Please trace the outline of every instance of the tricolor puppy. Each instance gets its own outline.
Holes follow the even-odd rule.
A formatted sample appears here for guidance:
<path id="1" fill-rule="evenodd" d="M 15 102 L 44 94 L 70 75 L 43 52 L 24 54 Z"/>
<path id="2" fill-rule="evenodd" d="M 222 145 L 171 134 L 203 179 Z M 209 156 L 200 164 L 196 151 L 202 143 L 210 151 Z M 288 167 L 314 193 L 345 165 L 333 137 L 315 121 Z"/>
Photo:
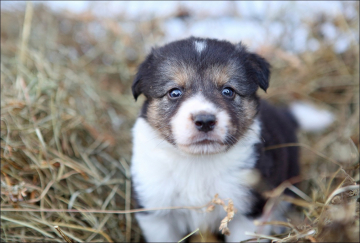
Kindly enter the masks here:
<path id="1" fill-rule="evenodd" d="M 237 212 L 229 225 L 231 234 L 224 239 L 229 242 L 241 241 L 250 238 L 245 232 L 255 232 L 254 219 L 261 218 L 265 200 L 258 191 L 259 185 L 267 185 L 267 189 L 272 189 L 282 182 L 299 174 L 298 151 L 297 147 L 286 147 L 265 151 L 263 147 L 296 142 L 296 129 L 302 122 L 302 107 L 294 107 L 294 113 L 289 109 L 276 108 L 258 98 L 256 92 L 259 87 L 265 92 L 269 85 L 269 63 L 263 58 L 256 54 L 248 52 L 242 44 L 233 45 L 225 40 L 193 38 L 173 42 L 162 47 L 153 49 L 139 68 L 132 89 L 135 100 L 141 93 L 147 97 L 133 130 L 133 153 L 131 169 L 134 193 L 139 206 L 146 208 L 156 208 L 176 206 L 201 206 L 207 204 L 217 193 L 221 199 L 232 199 Z M 178 241 L 188 233 L 197 229 L 217 232 L 221 221 L 226 215 L 222 208 L 218 207 L 213 211 L 180 209 L 154 211 L 143 213 L 138 213 L 136 217 L 147 241 L 151 242 Z"/>

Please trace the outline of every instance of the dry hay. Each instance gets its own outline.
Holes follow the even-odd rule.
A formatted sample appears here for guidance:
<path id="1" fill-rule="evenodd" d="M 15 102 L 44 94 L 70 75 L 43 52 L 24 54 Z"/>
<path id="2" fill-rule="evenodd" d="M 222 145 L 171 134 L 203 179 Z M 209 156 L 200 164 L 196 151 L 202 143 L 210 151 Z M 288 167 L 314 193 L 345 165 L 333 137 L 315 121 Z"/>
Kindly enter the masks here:
<path id="1" fill-rule="evenodd" d="M 26 18 L 21 11 L 1 12 L 1 223 L 1 241 L 63 241 L 61 235 L 53 226 L 60 226 L 65 235 L 77 242 L 130 241 L 140 241 L 140 231 L 131 214 L 120 214 L 118 210 L 127 210 L 132 207 L 129 168 L 131 149 L 130 130 L 142 102 L 134 102 L 130 92 L 132 77 L 148 46 L 161 39 L 162 33 L 158 26 L 159 19 L 138 23 L 133 33 L 127 34 L 114 19 L 98 18 L 89 13 L 79 15 L 67 13 L 56 14 L 40 5 L 33 10 L 27 8 Z M 287 233 L 266 238 L 284 242 L 305 241 L 309 242 L 330 241 L 359 241 L 359 154 L 359 47 L 356 38 L 344 54 L 333 53 L 331 44 L 316 32 L 324 17 L 306 24 L 313 30 L 313 36 L 321 43 L 318 51 L 295 55 L 282 51 L 281 47 L 263 46 L 258 51 L 272 63 L 271 89 L 261 96 L 275 103 L 285 104 L 298 99 L 308 101 L 331 110 L 337 118 L 334 124 L 322 134 L 308 134 L 300 132 L 300 144 L 302 151 L 302 175 L 299 187 L 301 191 L 286 183 L 267 195 L 272 198 L 267 205 L 267 211 L 280 200 L 290 201 L 297 206 L 297 212 L 289 216 L 290 222 L 272 222 L 288 227 Z M 331 20 L 345 34 L 349 34 L 349 29 L 358 31 L 358 19 L 346 19 L 345 14 Z M 281 194 L 286 186 L 300 196 L 296 199 L 288 198 Z M 82 209 L 95 209 L 101 212 L 83 212 Z M 82 212 L 63 212 L 67 209 L 78 210 Z"/>

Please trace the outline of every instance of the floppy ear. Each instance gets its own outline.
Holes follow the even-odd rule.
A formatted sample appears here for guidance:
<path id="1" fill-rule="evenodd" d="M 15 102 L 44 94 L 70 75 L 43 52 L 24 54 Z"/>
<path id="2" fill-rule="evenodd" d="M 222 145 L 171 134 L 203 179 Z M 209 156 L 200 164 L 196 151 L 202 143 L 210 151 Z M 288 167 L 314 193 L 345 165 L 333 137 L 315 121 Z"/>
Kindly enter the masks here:
<path id="1" fill-rule="evenodd" d="M 139 68 L 132 85 L 132 92 L 134 99 L 135 97 L 135 101 L 137 100 L 138 96 L 142 94 L 144 90 L 144 79 L 151 74 L 151 65 L 153 58 L 153 56 L 154 48 L 151 53 L 147 56 L 143 63 L 142 62 Z"/>
<path id="2" fill-rule="evenodd" d="M 141 77 L 140 72 L 138 72 L 133 82 L 132 87 L 132 93 L 135 100 L 136 101 L 138 97 L 142 92 L 141 83 Z"/>
<path id="3" fill-rule="evenodd" d="M 254 53 L 248 53 L 246 63 L 247 63 L 246 67 L 247 66 L 246 70 L 249 80 L 253 80 L 257 82 L 258 86 L 266 92 L 267 88 L 269 87 L 270 71 L 270 65 L 265 59 L 258 55 Z"/>

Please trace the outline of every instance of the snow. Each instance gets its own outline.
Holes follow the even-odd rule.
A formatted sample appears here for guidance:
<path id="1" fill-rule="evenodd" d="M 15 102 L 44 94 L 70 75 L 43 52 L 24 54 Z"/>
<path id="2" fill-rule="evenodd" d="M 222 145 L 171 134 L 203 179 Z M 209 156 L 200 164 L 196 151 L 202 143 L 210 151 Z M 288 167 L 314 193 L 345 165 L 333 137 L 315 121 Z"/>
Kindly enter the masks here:
<path id="1" fill-rule="evenodd" d="M 180 7 L 189 11 L 191 18 L 184 20 L 177 18 L 168 18 L 161 23 L 165 34 L 161 44 L 185 37 L 192 36 L 226 39 L 232 42 L 242 41 L 252 49 L 264 44 L 274 44 L 278 42 L 279 38 L 285 31 L 289 36 L 283 44 L 288 51 L 298 53 L 307 50 L 317 50 L 320 44 L 314 39 L 307 40 L 310 32 L 302 22 L 306 19 L 315 19 L 321 14 L 334 16 L 340 13 L 350 17 L 357 18 L 356 9 L 349 7 L 343 8 L 342 1 L 241 1 L 234 2 L 222 1 L 144 1 L 38 1 L 34 4 L 45 4 L 55 11 L 71 11 L 77 13 L 89 10 L 93 11 L 95 15 L 102 17 L 114 17 L 121 16 L 126 19 L 127 23 L 120 23 L 123 29 L 130 32 L 136 27 L 131 22 L 147 21 L 153 18 L 165 18 L 175 15 Z M 352 41 L 360 41 L 358 32 L 350 33 L 341 35 L 333 24 L 327 22 L 322 25 L 320 29 L 322 33 L 329 42 L 334 44 L 335 51 L 342 52 L 348 48 Z M 1 9 L 12 9 L 23 10 L 25 6 L 25 1 L 1 1 Z M 94 27 L 95 31 L 101 32 L 101 28 Z"/>

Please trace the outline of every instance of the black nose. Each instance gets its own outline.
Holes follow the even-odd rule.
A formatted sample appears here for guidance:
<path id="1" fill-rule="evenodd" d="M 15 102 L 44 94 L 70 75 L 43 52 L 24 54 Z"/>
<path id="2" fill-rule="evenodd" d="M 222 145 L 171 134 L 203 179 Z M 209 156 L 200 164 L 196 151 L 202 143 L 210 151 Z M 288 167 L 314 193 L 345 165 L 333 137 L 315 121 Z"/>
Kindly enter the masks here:
<path id="1" fill-rule="evenodd" d="M 211 131 L 214 129 L 216 123 L 216 119 L 215 115 L 209 114 L 198 114 L 193 117 L 194 123 L 196 128 L 200 131 L 206 132 Z"/>

